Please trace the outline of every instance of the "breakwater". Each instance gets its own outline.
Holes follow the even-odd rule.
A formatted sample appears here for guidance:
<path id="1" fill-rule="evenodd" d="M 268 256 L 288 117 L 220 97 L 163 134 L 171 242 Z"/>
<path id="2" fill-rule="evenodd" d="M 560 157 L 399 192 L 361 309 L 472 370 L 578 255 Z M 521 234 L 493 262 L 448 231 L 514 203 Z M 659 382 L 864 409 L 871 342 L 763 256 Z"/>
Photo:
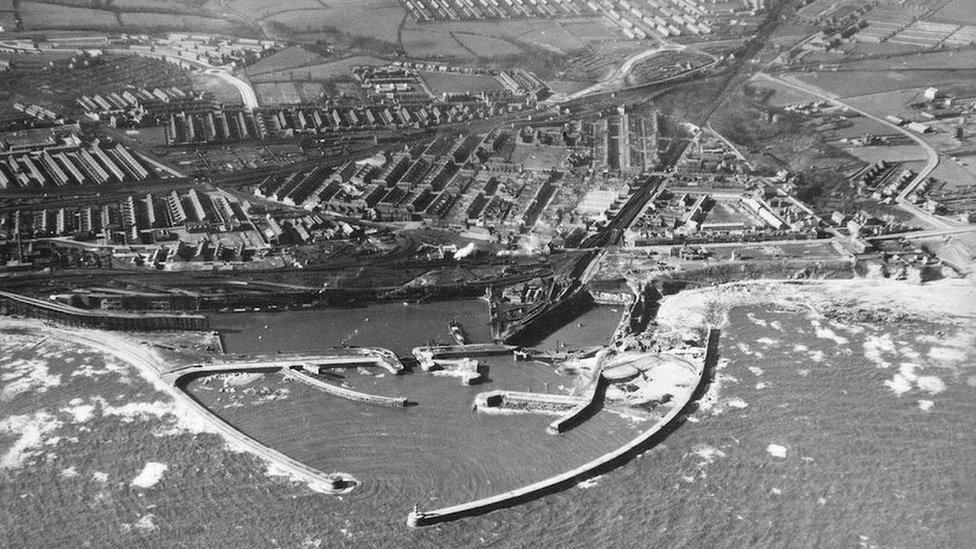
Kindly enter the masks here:
<path id="1" fill-rule="evenodd" d="M 325 392 L 351 401 L 393 408 L 407 407 L 408 403 L 407 398 L 381 396 L 364 393 L 336 385 L 331 384 L 308 374 L 302 371 L 290 368 L 285 368 L 281 371 L 287 378 L 308 384 L 324 391 Z"/>
<path id="2" fill-rule="evenodd" d="M 305 482 L 315 491 L 335 494 L 348 492 L 360 483 L 349 474 L 328 474 L 300 462 L 257 441 L 225 421 L 202 404 L 185 390 L 185 381 L 197 372 L 194 368 L 168 372 L 162 376 L 164 383 L 154 385 L 171 396 L 190 413 L 195 413 L 206 422 L 209 429 L 223 438 L 233 448 L 247 452 L 263 460 L 279 472 L 285 473 L 294 479 Z M 108 338 L 104 332 L 75 330 L 58 330 L 51 333 L 57 338 L 80 344 L 117 358 L 139 370 L 148 379 L 155 379 L 170 366 L 140 345 L 122 338 Z"/>
<path id="3" fill-rule="evenodd" d="M 480 393 L 475 397 L 473 408 L 477 411 L 483 411 L 493 409 L 505 409 L 537 413 L 559 414 L 585 404 L 585 398 L 577 396 L 498 390 Z"/>
<path id="4" fill-rule="evenodd" d="M 597 369 L 594 374 L 584 397 L 584 400 L 566 414 L 552 422 L 546 429 L 549 434 L 559 434 L 568 430 L 577 425 L 596 412 L 600 403 L 606 387 L 606 381 L 602 374 L 601 369 Z"/>
<path id="5" fill-rule="evenodd" d="M 441 346 L 427 346 L 414 348 L 412 353 L 424 370 L 428 371 L 434 368 L 442 361 L 452 361 L 471 357 L 486 356 L 496 356 L 514 353 L 518 348 L 510 345 L 487 343 L 485 344 L 451 345 Z"/>
<path id="6" fill-rule="evenodd" d="M 414 527 L 425 526 L 477 515 L 523 503 L 565 488 L 610 469 L 630 458 L 636 452 L 657 441 L 659 436 L 666 433 L 670 424 L 687 409 L 694 399 L 699 398 L 707 382 L 707 372 L 714 364 L 716 359 L 719 333 L 718 329 L 709 329 L 704 360 L 700 366 L 696 383 L 674 398 L 667 414 L 627 444 L 581 466 L 561 474 L 517 489 L 481 499 L 457 505 L 429 511 L 414 510 L 407 516 L 407 524 Z"/>
<path id="7" fill-rule="evenodd" d="M 381 367 L 394 374 L 400 374 L 404 369 L 403 365 L 393 353 L 385 349 L 372 348 L 368 349 L 357 348 L 336 350 L 336 354 L 324 355 L 278 355 L 250 360 L 231 360 L 212 363 L 192 365 L 170 373 L 179 376 L 192 375 L 196 377 L 203 375 L 244 371 L 274 371 L 295 367 L 299 367 L 318 373 L 336 368 L 360 367 L 369 366 Z"/>

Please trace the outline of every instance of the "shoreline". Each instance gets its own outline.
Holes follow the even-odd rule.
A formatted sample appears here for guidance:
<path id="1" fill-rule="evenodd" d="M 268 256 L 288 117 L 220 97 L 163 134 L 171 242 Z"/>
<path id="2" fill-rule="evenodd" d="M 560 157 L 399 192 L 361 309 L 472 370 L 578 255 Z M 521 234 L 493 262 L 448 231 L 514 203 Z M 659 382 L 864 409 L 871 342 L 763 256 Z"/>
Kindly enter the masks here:
<path id="1" fill-rule="evenodd" d="M 231 451 L 249 453 L 267 464 L 269 473 L 277 475 L 284 474 L 294 481 L 307 485 L 311 491 L 328 494 L 343 494 L 349 491 L 349 487 L 335 488 L 334 481 L 335 475 L 321 472 L 260 443 L 232 426 L 180 389 L 176 383 L 167 383 L 163 376 L 169 366 L 158 355 L 116 332 L 89 330 L 69 330 L 40 323 L 52 338 L 68 343 L 90 348 L 104 355 L 114 357 L 135 369 L 142 378 L 160 392 L 169 395 L 178 411 L 191 413 L 206 426 L 201 431 L 219 435 Z M 362 485 L 360 481 L 345 473 L 339 473 L 342 479 L 354 486 Z M 28 327 L 36 321 L 18 319 L 10 323 Z M 0 321 L 0 328 L 10 321 Z"/>

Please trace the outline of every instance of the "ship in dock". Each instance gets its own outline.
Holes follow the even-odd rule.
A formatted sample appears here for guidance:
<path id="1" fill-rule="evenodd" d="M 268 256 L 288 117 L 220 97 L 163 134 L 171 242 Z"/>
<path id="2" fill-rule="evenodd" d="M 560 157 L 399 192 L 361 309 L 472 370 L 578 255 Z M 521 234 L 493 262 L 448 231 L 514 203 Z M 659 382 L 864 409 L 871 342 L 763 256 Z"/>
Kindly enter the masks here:
<path id="1" fill-rule="evenodd" d="M 574 256 L 559 265 L 554 265 L 553 272 L 546 276 L 540 276 L 527 281 L 501 287 L 490 286 L 486 291 L 493 339 L 500 343 L 525 343 L 543 337 L 555 327 L 572 320 L 592 305 L 592 297 L 585 287 L 585 272 L 598 256 L 592 250 Z"/>
<path id="2" fill-rule="evenodd" d="M 452 336 L 454 338 L 458 345 L 466 345 L 468 341 L 467 335 L 460 323 L 456 319 L 452 319 L 449 324 L 449 328 Z"/>
<path id="3" fill-rule="evenodd" d="M 493 339 L 497 342 L 511 342 L 515 340 L 530 340 L 544 335 L 546 330 L 577 317 L 590 303 L 590 296 L 578 282 L 572 280 L 549 278 L 534 280 L 508 287 L 500 291 L 489 289 L 488 295 Z"/>

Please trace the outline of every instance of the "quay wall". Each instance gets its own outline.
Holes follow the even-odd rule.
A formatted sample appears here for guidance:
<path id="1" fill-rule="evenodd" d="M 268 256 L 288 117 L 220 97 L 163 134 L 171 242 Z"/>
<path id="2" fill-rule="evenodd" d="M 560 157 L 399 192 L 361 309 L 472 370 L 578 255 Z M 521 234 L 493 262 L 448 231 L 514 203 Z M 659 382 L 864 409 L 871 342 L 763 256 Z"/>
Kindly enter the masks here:
<path id="1" fill-rule="evenodd" d="M 503 390 L 497 390 L 480 393 L 475 397 L 474 407 L 477 411 L 481 408 L 510 408 L 512 404 L 521 404 L 530 408 L 534 405 L 545 405 L 565 407 L 576 407 L 585 403 L 582 397 L 568 395 L 522 392 Z"/>
<path id="2" fill-rule="evenodd" d="M 704 363 L 700 371 L 695 386 L 677 397 L 669 412 L 653 425 L 627 444 L 579 467 L 553 477 L 510 491 L 470 502 L 426 512 L 412 512 L 408 515 L 407 524 L 414 527 L 431 525 L 477 515 L 523 503 L 574 485 L 580 481 L 610 469 L 630 458 L 632 454 L 648 444 L 656 442 L 660 436 L 668 433 L 674 420 L 684 412 L 695 399 L 700 398 L 707 384 L 709 371 L 713 368 L 717 355 L 719 329 L 709 329 Z"/>
<path id="3" fill-rule="evenodd" d="M 393 408 L 406 407 L 408 402 L 406 398 L 392 397 L 383 396 L 364 393 L 332 384 L 311 376 L 307 373 L 289 368 L 283 368 L 282 372 L 288 377 L 315 387 L 335 396 L 346 399 L 351 401 Z"/>
<path id="4" fill-rule="evenodd" d="M 424 354 L 429 354 L 432 359 L 449 359 L 482 356 L 492 356 L 510 354 L 517 348 L 514 345 L 490 344 L 478 344 L 428 347 L 419 347 L 413 350 L 413 354 L 418 357 Z"/>

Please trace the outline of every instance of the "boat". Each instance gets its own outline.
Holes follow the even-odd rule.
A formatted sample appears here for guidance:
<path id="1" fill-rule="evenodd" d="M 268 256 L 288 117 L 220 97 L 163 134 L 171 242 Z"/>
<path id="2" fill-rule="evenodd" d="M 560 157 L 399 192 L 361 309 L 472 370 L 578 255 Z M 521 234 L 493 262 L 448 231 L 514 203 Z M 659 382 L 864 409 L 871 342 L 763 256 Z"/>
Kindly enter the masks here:
<path id="1" fill-rule="evenodd" d="M 449 324 L 450 331 L 452 335 L 456 341 L 459 345 L 467 345 L 467 336 L 459 322 L 453 318 Z"/>

